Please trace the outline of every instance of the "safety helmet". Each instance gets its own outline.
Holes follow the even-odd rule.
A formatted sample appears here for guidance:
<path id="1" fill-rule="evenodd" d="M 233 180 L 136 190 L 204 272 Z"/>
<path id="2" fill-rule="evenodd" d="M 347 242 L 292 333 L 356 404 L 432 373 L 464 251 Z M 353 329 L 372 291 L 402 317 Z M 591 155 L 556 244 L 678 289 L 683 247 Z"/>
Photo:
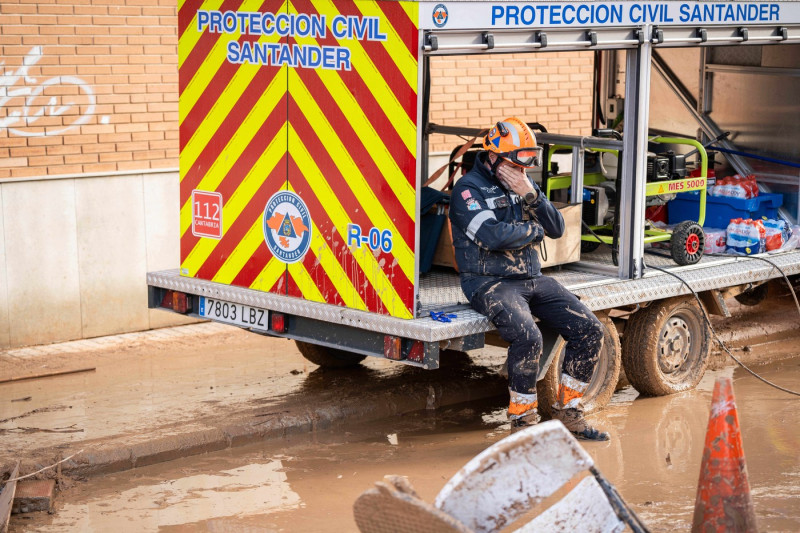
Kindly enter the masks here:
<path id="1" fill-rule="evenodd" d="M 513 164 L 523 168 L 530 168 L 539 166 L 540 160 L 541 147 L 537 146 L 536 139 L 530 128 L 521 119 L 514 117 L 510 117 L 489 128 L 488 134 L 484 137 L 483 144 L 484 149 L 493 152 Z"/>

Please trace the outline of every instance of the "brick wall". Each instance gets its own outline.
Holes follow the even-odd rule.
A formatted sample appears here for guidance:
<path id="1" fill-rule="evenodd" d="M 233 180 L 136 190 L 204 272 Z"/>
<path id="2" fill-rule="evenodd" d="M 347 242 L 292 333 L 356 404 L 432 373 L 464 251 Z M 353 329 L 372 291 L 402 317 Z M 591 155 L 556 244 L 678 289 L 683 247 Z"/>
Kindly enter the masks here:
<path id="1" fill-rule="evenodd" d="M 592 52 L 549 52 L 534 54 L 436 57 L 431 59 L 431 93 L 430 116 L 433 123 L 486 128 L 494 121 L 510 116 L 517 116 L 528 122 L 539 122 L 550 132 L 565 134 L 589 134 L 591 129 L 592 79 Z M 431 152 L 450 151 L 460 142 L 458 138 L 438 135 L 431 138 Z"/>
<path id="2" fill-rule="evenodd" d="M 0 178 L 137 170 L 178 167 L 177 21 L 175 0 L 126 0 L 119 2 L 88 0 L 0 0 L 0 10 L 0 86 Z M 544 124 L 550 131 L 569 134 L 588 133 L 591 105 L 591 53 L 548 53 L 521 55 L 433 57 L 430 112 L 433 123 L 486 127 L 494 120 L 512 115 Z M 430 151 L 450 151 L 459 139 L 434 136 Z"/>
<path id="3" fill-rule="evenodd" d="M 0 0 L 0 178 L 118 171 L 178 167 L 177 53 L 177 27 L 176 0 L 126 0 L 117 2 L 90 0 Z"/>

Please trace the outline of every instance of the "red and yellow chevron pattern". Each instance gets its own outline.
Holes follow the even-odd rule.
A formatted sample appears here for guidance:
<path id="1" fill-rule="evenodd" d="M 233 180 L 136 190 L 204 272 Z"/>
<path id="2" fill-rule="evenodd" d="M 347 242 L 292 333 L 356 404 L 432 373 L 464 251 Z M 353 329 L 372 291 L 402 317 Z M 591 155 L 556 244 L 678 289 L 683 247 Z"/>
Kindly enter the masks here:
<path id="1" fill-rule="evenodd" d="M 418 3 L 380 0 L 179 0 L 179 89 L 181 209 L 181 275 L 406 318 L 413 317 L 414 286 L 416 143 L 417 133 Z M 285 263 L 265 243 L 265 233 L 281 225 L 278 217 L 265 229 L 265 209 L 270 198 L 281 189 L 298 195 L 309 211 L 310 227 L 292 225 L 301 232 L 310 231 L 310 247 L 299 262 Z M 192 191 L 218 192 L 221 196 L 221 239 L 194 235 Z M 309 49 L 334 51 L 336 59 L 315 68 L 281 54 Z M 382 235 L 381 246 L 355 235 L 373 236 Z M 262 51 L 254 56 L 236 55 L 245 49 Z"/>

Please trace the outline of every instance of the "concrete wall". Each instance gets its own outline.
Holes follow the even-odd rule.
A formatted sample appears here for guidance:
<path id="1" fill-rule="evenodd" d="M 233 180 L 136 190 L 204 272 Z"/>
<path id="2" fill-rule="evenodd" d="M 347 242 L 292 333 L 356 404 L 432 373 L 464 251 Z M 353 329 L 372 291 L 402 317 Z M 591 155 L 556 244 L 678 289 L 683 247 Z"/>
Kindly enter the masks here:
<path id="1" fill-rule="evenodd" d="M 0 348 L 49 343 L 145 329 L 188 322 L 178 315 L 147 309 L 146 271 L 174 268 L 178 265 L 178 177 L 176 171 L 126 174 L 122 175 L 0 182 Z"/>

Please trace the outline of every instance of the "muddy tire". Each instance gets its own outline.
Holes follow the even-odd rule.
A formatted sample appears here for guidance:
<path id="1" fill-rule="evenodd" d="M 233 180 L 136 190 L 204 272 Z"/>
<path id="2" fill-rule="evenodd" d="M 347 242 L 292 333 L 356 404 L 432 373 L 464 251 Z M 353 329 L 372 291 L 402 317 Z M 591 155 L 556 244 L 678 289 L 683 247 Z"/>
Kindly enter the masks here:
<path id="1" fill-rule="evenodd" d="M 626 327 L 622 348 L 622 360 L 626 376 L 632 385 L 642 394 L 652 396 L 661 396 L 692 389 L 701 379 L 707 367 L 711 350 L 710 329 L 697 302 L 691 297 L 679 297 L 655 302 L 643 310 L 637 312 L 630 318 Z"/>
<path id="2" fill-rule="evenodd" d="M 586 413 L 598 411 L 609 403 L 615 391 L 621 367 L 621 351 L 620 340 L 616 327 L 610 318 L 604 314 L 598 314 L 598 318 L 605 327 L 604 341 L 595 372 L 590 382 L 582 401 Z M 556 403 L 564 351 L 563 348 L 551 365 L 544 377 L 537 384 L 537 392 L 539 407 L 539 413 L 544 417 L 550 417 L 552 404 Z"/>
<path id="3" fill-rule="evenodd" d="M 343 368 L 357 365 L 367 357 L 365 355 L 349 352 L 344 350 L 327 347 L 295 340 L 298 349 L 305 359 L 321 367 L 328 368 Z"/>

